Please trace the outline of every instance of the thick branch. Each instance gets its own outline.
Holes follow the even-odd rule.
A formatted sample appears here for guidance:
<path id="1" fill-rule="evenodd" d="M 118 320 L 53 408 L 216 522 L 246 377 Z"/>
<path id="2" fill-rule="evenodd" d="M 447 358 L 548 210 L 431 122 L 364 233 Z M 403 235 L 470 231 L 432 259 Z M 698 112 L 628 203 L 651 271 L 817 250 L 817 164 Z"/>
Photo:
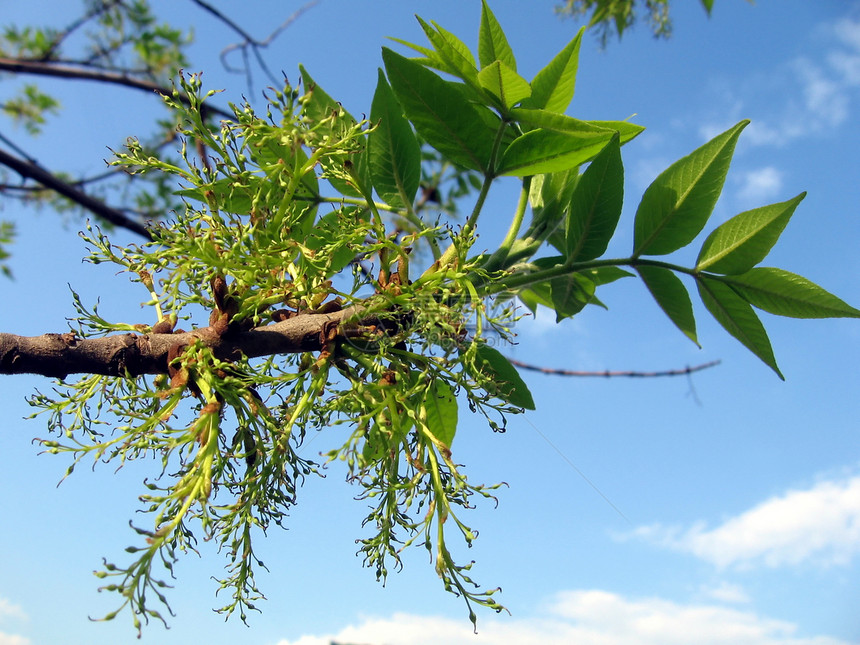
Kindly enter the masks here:
<path id="1" fill-rule="evenodd" d="M 123 212 L 109 206 L 102 201 L 91 196 L 72 185 L 62 180 L 35 163 L 18 158 L 0 148 L 0 164 L 8 167 L 24 178 L 31 179 L 69 199 L 93 213 L 116 226 L 124 228 L 140 235 L 148 240 L 152 239 L 150 234 L 145 225 L 128 217 Z"/>
<path id="2" fill-rule="evenodd" d="M 173 90 L 149 81 L 138 79 L 125 74 L 61 64 L 53 62 L 23 60 L 0 57 L 0 72 L 8 72 L 22 74 L 29 74 L 81 80 L 91 80 L 104 83 L 117 85 L 166 96 L 172 95 Z M 234 118 L 233 114 L 220 108 L 204 103 L 201 107 L 204 116 L 212 113 L 228 119 Z M 188 98 L 180 94 L 179 99 L 188 106 Z"/>
<path id="3" fill-rule="evenodd" d="M 319 351 L 325 347 L 327 330 L 333 325 L 342 327 L 341 333 L 346 333 L 349 326 L 358 323 L 343 323 L 357 318 L 363 310 L 358 306 L 327 314 L 302 314 L 281 322 L 233 334 L 218 335 L 212 327 L 200 328 L 190 332 L 174 333 L 127 334 L 80 340 L 72 333 L 25 337 L 0 332 L 0 374 L 37 374 L 49 377 L 64 378 L 71 374 L 83 373 L 134 377 L 145 374 L 159 374 L 168 372 L 168 353 L 171 347 L 189 344 L 195 339 L 201 339 L 220 359 L 237 360 L 243 355 L 250 358 L 280 354 Z"/>

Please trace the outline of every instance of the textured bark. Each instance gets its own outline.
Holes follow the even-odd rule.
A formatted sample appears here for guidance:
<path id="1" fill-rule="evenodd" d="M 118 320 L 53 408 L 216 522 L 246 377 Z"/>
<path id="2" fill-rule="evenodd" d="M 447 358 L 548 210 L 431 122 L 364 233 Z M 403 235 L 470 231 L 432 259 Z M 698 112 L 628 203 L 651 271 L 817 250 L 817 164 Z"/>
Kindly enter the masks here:
<path id="1" fill-rule="evenodd" d="M 358 326 L 358 322 L 343 322 L 347 320 L 356 321 L 362 312 L 362 307 L 354 306 L 337 312 L 322 314 L 301 314 L 281 322 L 244 331 L 219 335 L 213 327 L 200 328 L 189 332 L 136 334 L 132 333 L 87 339 L 76 338 L 73 333 L 59 334 L 51 333 L 31 338 L 0 332 L 0 374 L 37 374 L 49 377 L 64 378 L 71 374 L 80 373 L 135 377 L 144 374 L 159 374 L 168 372 L 168 353 L 171 347 L 187 345 L 197 337 L 207 344 L 218 358 L 236 360 L 243 355 L 249 358 L 271 355 L 323 350 L 327 337 L 333 327 L 337 328 L 340 334 L 348 334 L 350 329 Z"/>

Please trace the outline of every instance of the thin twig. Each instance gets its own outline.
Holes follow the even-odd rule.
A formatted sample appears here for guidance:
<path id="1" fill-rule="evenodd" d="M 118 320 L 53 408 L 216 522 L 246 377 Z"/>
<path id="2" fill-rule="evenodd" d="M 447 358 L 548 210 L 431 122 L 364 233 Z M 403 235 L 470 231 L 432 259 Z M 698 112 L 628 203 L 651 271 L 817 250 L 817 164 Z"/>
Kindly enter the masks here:
<path id="1" fill-rule="evenodd" d="M 59 62 L 48 62 L 5 58 L 0 56 L 0 71 L 21 74 L 28 74 L 82 80 L 89 80 L 131 88 L 158 94 L 162 96 L 172 96 L 173 92 L 172 88 L 166 88 L 152 82 L 135 78 L 124 73 L 116 73 L 92 69 Z M 233 119 L 234 115 L 228 111 L 203 102 L 201 109 L 205 116 L 212 114 L 228 119 Z M 191 105 L 188 98 L 180 94 L 178 100 L 187 105 Z"/>
<path id="2" fill-rule="evenodd" d="M 152 239 L 149 231 L 143 223 L 131 219 L 124 213 L 91 196 L 46 170 L 38 164 L 18 158 L 0 148 L 0 165 L 5 165 L 24 178 L 32 179 L 45 187 L 58 193 L 114 225 L 132 231 L 148 240 Z"/>
<path id="3" fill-rule="evenodd" d="M 614 371 L 610 370 L 596 371 L 586 371 L 548 368 L 534 365 L 508 358 L 509 362 L 517 367 L 550 375 L 580 377 L 618 377 L 645 378 L 687 375 L 719 365 L 722 361 L 716 360 L 695 366 L 661 371 Z"/>
<path id="4" fill-rule="evenodd" d="M 304 13 L 316 4 L 320 0 L 312 0 L 301 7 L 292 14 L 266 37 L 262 40 L 255 39 L 231 19 L 204 0 L 191 0 L 197 6 L 211 14 L 241 37 L 243 41 L 229 45 L 222 50 L 220 56 L 223 65 L 228 71 L 241 73 L 241 70 L 232 68 L 226 61 L 226 56 L 236 49 L 240 49 L 243 57 L 244 70 L 250 93 L 252 86 L 251 72 L 248 60 L 248 48 L 252 50 L 259 65 L 272 83 L 278 82 L 267 66 L 259 50 L 266 47 L 282 32 Z"/>

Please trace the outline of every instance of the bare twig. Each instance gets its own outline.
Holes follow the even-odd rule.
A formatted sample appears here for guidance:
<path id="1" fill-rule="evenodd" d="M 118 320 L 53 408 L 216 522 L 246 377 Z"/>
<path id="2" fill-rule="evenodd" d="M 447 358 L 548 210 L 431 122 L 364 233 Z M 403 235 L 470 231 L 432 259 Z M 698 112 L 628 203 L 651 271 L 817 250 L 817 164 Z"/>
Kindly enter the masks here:
<path id="1" fill-rule="evenodd" d="M 116 85 L 153 93 L 163 96 L 171 96 L 174 91 L 170 88 L 166 88 L 152 82 L 135 78 L 124 73 L 112 72 L 94 69 L 69 63 L 50 61 L 51 62 L 4 58 L 0 56 L 0 71 L 21 74 L 28 74 L 80 80 L 87 80 Z M 231 120 L 235 116 L 229 111 L 204 103 L 200 106 L 204 116 L 217 115 Z M 186 105 L 190 104 L 188 98 L 180 94 L 178 99 Z"/>
<path id="2" fill-rule="evenodd" d="M 510 363 L 517 367 L 550 375 L 580 377 L 618 377 L 645 378 L 688 375 L 720 364 L 721 360 L 716 360 L 690 367 L 660 371 L 613 371 L 609 370 L 597 371 L 585 371 L 549 368 L 529 364 L 509 358 Z"/>
<path id="3" fill-rule="evenodd" d="M 197 6 L 206 11 L 227 26 L 242 38 L 240 42 L 229 45 L 222 50 L 220 57 L 225 69 L 234 72 L 241 72 L 241 70 L 234 69 L 226 62 L 226 56 L 234 50 L 241 50 L 244 63 L 245 73 L 250 92 L 252 85 L 251 73 L 248 63 L 248 49 L 252 50 L 259 65 L 272 83 L 278 83 L 276 79 L 269 69 L 259 50 L 266 47 L 282 32 L 304 13 L 316 4 L 320 0 L 312 0 L 301 7 L 292 14 L 264 39 L 260 40 L 254 38 L 241 27 L 210 4 L 204 0 L 191 0 Z"/>
<path id="4" fill-rule="evenodd" d="M 7 166 L 22 177 L 31 179 L 67 198 L 113 225 L 129 230 L 151 241 L 151 236 L 144 224 L 128 217 L 125 213 L 106 204 L 102 201 L 91 196 L 56 176 L 37 164 L 17 157 L 0 148 L 0 164 Z"/>

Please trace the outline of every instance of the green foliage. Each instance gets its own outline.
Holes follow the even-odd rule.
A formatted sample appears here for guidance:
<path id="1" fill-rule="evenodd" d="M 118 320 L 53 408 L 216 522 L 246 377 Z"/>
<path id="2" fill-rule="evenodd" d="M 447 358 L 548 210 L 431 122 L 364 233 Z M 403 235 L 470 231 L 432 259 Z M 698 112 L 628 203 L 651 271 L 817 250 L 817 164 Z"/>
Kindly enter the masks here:
<path id="1" fill-rule="evenodd" d="M 10 257 L 8 252 L 3 247 L 13 242 L 15 231 L 14 224 L 7 221 L 0 221 L 0 272 L 7 277 L 12 277 L 11 271 L 7 264 L 3 261 Z"/>
<path id="2" fill-rule="evenodd" d="M 409 545 L 425 546 L 446 589 L 463 597 L 475 622 L 474 604 L 501 611 L 493 590 L 480 589 L 450 551 L 452 529 L 470 546 L 477 535 L 460 517 L 478 498 L 492 498 L 497 487 L 471 483 L 452 453 L 462 406 L 485 416 L 492 430 L 504 430 L 506 417 L 536 406 L 517 370 L 492 343 L 510 341 L 519 299 L 529 308 L 551 307 L 559 321 L 600 302 L 597 287 L 637 273 L 671 321 L 694 342 L 697 338 L 691 297 L 680 277 L 693 280 L 708 311 L 734 336 L 779 374 L 767 335 L 753 308 L 795 317 L 860 316 L 860 312 L 800 276 L 759 266 L 803 196 L 740 214 L 707 237 L 693 269 L 658 258 L 689 246 L 705 227 L 722 187 L 744 121 L 672 165 L 647 188 L 634 217 L 634 251 L 629 258 L 603 258 L 623 210 L 622 146 L 643 129 L 627 122 L 578 120 L 563 114 L 573 96 L 580 34 L 530 82 L 517 75 L 513 52 L 487 4 L 483 2 L 477 61 L 461 41 L 437 25 L 421 21 L 431 47 L 403 43 L 422 56 L 414 60 L 383 48 L 384 73 L 380 73 L 368 121 L 357 121 L 301 68 L 301 85 L 272 92 L 265 116 L 246 105 L 233 106 L 234 117 L 213 130 L 203 116 L 206 98 L 198 76 L 184 77 L 166 103 L 177 114 L 182 141 L 203 144 L 208 164 L 185 144 L 181 163 L 162 158 L 133 140 L 113 163 L 129 172 L 171 177 L 186 205 L 173 220 L 153 228 L 153 242 L 117 249 L 100 231 L 90 228 L 91 262 L 113 262 L 147 290 L 153 314 L 150 323 L 110 323 L 78 303 L 79 336 L 169 328 L 181 319 L 199 329 L 200 340 L 173 348 L 168 373 L 153 378 L 90 376 L 32 400 L 62 437 L 42 441 L 48 451 L 82 458 L 117 462 L 153 456 L 163 469 L 141 498 L 150 523 L 135 528 L 143 543 L 128 548 L 130 564 L 106 563 L 99 575 L 131 611 L 136 625 L 163 615 L 147 604 L 148 593 L 167 604 L 154 564 L 171 572 L 179 553 L 195 549 L 200 536 L 228 554 L 227 574 L 218 584 L 231 598 L 219 611 L 244 618 L 262 596 L 253 579 L 259 562 L 252 541 L 273 524 L 281 526 L 304 478 L 340 462 L 371 506 L 358 552 L 382 581 Z M 305 313 L 344 311 L 342 324 L 323 327 L 320 352 L 216 358 L 205 337 L 233 338 L 242 331 Z M 503 175 L 521 187 L 505 239 L 491 254 L 473 250 L 487 194 Z M 447 191 L 458 198 L 476 190 L 470 213 L 457 229 L 425 217 L 427 195 Z M 328 442 L 323 465 L 299 456 L 298 446 L 315 431 Z M 109 434 L 101 415 L 114 417 Z"/>
<path id="3" fill-rule="evenodd" d="M 636 0 L 565 0 L 557 9 L 557 13 L 575 16 L 587 15 L 590 11 L 589 27 L 595 28 L 604 47 L 614 32 L 620 39 L 625 30 L 633 26 L 637 19 L 637 9 L 644 8 L 648 23 L 655 37 L 666 38 L 672 34 L 669 0 L 644 0 L 643 4 Z M 708 15 L 710 15 L 713 5 L 713 0 L 699 0 Z"/>

